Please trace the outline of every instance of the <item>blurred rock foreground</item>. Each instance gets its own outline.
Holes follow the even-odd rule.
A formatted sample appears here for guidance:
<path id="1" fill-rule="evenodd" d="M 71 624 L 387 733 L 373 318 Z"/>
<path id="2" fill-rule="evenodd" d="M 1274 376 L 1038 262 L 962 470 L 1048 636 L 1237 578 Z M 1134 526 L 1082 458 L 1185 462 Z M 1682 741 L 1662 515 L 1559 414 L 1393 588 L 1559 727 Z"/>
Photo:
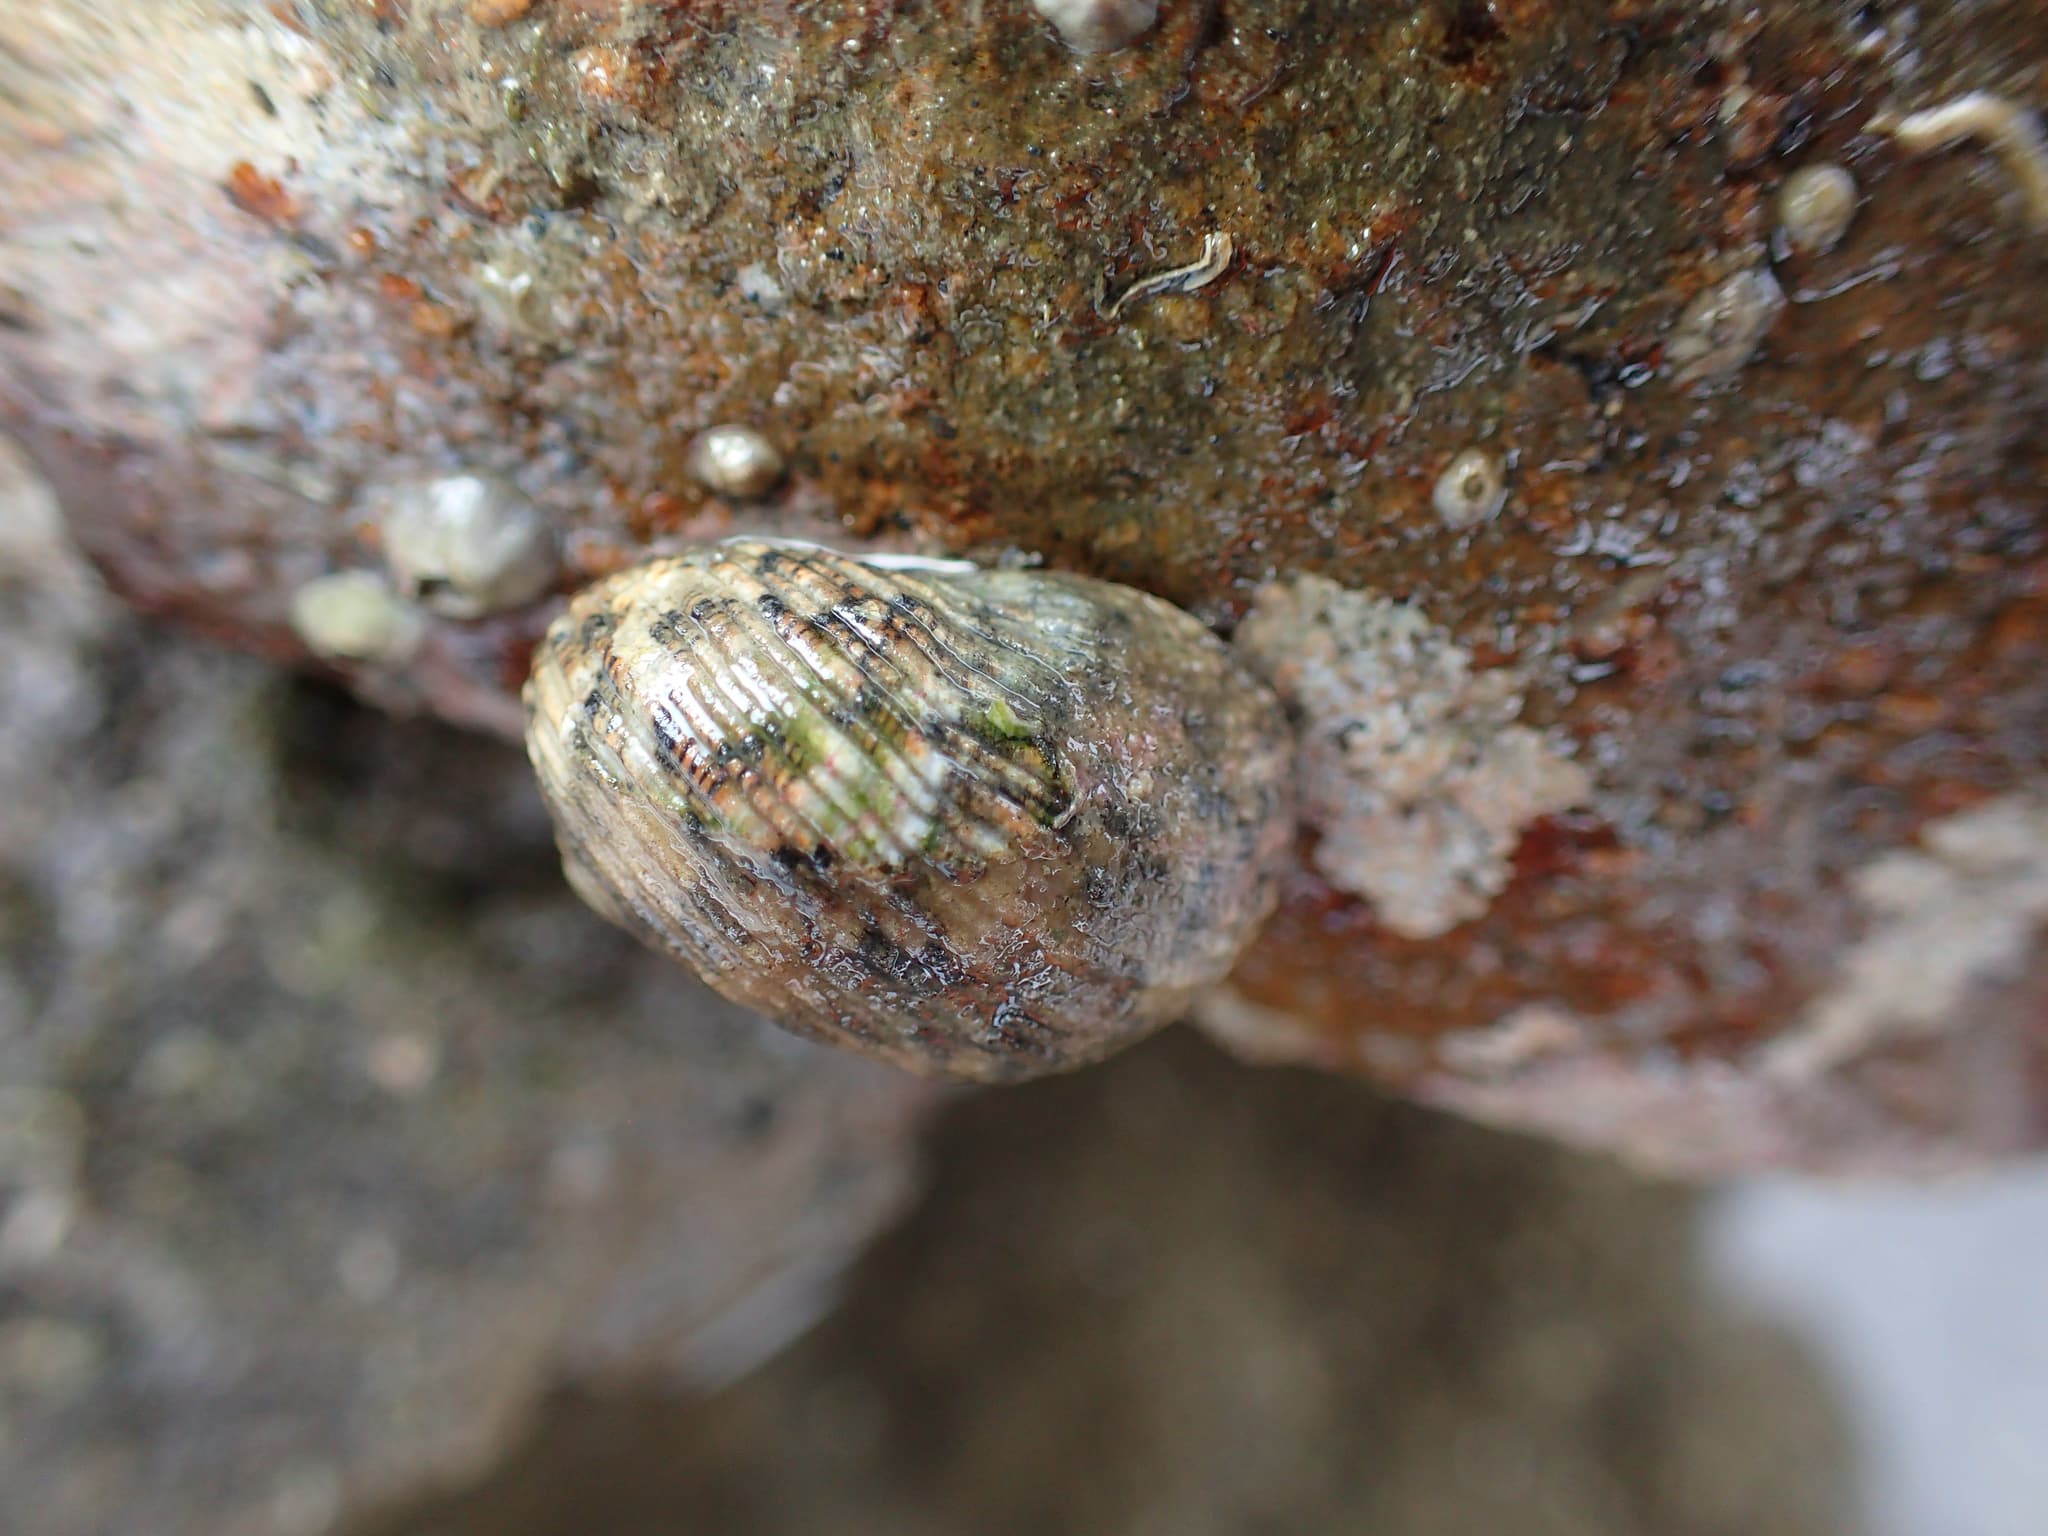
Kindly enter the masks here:
<path id="1" fill-rule="evenodd" d="M 891 1536 L 1375 1532 L 1493 1536 L 1835 1536 L 1854 1530 L 1846 1438 L 1806 1355 L 1698 1289 L 1690 1200 L 1598 1161 L 1387 1103 L 1339 1081 L 1238 1067 L 1186 1032 L 1174 1032 L 1092 1073 L 977 1098 L 947 1111 L 929 1145 L 933 1187 L 916 1214 L 859 1263 L 842 1307 L 784 1357 L 705 1402 L 657 1388 L 559 1396 L 489 1484 L 373 1522 L 362 1536 L 653 1536 L 679 1530 Z"/>

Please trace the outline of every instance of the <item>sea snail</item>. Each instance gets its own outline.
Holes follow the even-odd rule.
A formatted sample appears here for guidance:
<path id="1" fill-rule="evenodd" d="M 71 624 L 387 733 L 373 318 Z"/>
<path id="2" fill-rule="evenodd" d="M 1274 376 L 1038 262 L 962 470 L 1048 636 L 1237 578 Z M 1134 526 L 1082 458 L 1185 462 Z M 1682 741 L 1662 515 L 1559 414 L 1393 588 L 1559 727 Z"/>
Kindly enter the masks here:
<path id="1" fill-rule="evenodd" d="M 1093 1061 L 1174 1019 L 1196 993 L 1221 979 L 1269 910 L 1292 826 L 1289 733 L 1280 704 L 1198 621 L 1154 596 L 1070 574 L 979 569 L 959 562 L 863 559 L 811 545 L 735 540 L 643 563 L 584 590 L 546 633 L 525 692 L 529 745 L 571 883 L 598 911 L 696 969 L 719 992 L 793 1029 L 930 1074 L 982 1079 L 1022 1078 Z"/>

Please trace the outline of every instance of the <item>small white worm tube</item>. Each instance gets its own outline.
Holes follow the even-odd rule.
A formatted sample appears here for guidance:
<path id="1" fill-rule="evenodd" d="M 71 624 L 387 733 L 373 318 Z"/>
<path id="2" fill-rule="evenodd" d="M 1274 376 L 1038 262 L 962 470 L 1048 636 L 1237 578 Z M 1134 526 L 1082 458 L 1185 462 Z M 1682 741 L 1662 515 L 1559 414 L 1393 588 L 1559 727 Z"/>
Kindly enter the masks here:
<path id="1" fill-rule="evenodd" d="M 1984 140 L 1999 152 L 2020 189 L 2031 229 L 2048 234 L 2048 143 L 2033 112 L 2006 98 L 1980 91 L 1968 93 L 1938 106 L 1903 116 L 1884 113 L 1869 123 L 1872 130 L 1887 133 L 1909 151 L 1924 152 L 1946 148 L 1968 137 Z"/>

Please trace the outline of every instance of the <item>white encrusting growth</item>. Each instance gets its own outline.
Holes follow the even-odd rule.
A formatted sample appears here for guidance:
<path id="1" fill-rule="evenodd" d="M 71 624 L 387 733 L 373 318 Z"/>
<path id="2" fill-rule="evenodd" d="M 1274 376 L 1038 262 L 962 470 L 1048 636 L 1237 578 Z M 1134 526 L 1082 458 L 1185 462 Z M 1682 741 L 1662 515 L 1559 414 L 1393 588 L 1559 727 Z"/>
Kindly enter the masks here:
<path id="1" fill-rule="evenodd" d="M 1920 848 L 1887 853 L 1855 873 L 1852 889 L 1874 921 L 1870 931 L 1843 957 L 1835 985 L 1765 1050 L 1765 1066 L 1779 1080 L 1809 1080 L 1886 1047 L 1969 1028 L 1977 1014 L 1968 1003 L 1973 987 L 2022 974 L 2048 921 L 2048 799 L 2018 792 L 1931 824 L 1922 833 Z"/>

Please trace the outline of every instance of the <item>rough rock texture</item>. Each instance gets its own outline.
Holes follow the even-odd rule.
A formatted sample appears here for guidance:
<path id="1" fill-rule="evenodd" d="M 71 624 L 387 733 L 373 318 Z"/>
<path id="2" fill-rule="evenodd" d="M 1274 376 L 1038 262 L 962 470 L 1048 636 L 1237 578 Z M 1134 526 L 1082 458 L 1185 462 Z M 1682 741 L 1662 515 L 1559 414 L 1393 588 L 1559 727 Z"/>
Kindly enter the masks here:
<path id="1" fill-rule="evenodd" d="M 1512 858 L 1524 828 L 1539 817 L 1569 811 L 1591 793 L 1587 774 L 1519 720 L 1523 686 L 1508 667 L 1475 672 L 1471 656 L 1412 607 L 1346 590 L 1313 575 L 1264 589 L 1236 635 L 1237 647 L 1250 666 L 1275 686 L 1295 721 L 1303 816 L 1316 828 L 1312 867 L 1336 890 L 1366 897 L 1378 922 L 1404 938 L 1433 938 L 1483 914 L 1512 877 Z"/>
<path id="2" fill-rule="evenodd" d="M 1857 1007 L 1860 949 L 1896 918 L 1865 901 L 1866 876 L 1951 817 L 2044 794 L 2048 632 L 2048 304 L 2021 176 L 1982 142 L 1920 150 L 1871 127 L 1969 91 L 2048 99 L 2048 45 L 2030 0 L 1893 8 L 1804 0 L 1763 7 L 1610 0 L 1437 0 L 1407 8 L 1323 0 L 1177 0 L 1132 48 L 1077 57 L 1025 3 L 814 5 L 541 0 L 478 20 L 457 0 L 56 2 L 0 17 L 0 412 L 53 476 L 92 554 L 136 603 L 276 655 L 298 651 L 284 620 L 294 589 L 336 566 L 381 569 L 370 489 L 449 473 L 503 476 L 551 521 L 567 587 L 664 543 L 750 526 L 1039 557 L 1158 591 L 1227 630 L 1267 580 L 1311 573 L 1416 608 L 1475 658 L 1526 680 L 1522 724 L 1567 744 L 1593 786 L 1584 810 L 1524 828 L 1510 885 L 1482 915 L 1437 938 L 1404 938 L 1307 864 L 1238 978 L 1232 1038 L 1701 1170 L 1767 1159 L 1841 1167 L 1922 1166 L 2048 1141 L 2048 968 L 1946 963 L 1926 1028 L 1829 1027 L 1858 1045 L 1797 1082 L 1770 1068 L 1786 1032 Z M 439 619 L 407 663 L 353 674 L 372 695 L 502 727 L 546 603 L 468 624 Z M 788 461 L 788 479 L 758 510 L 718 501 L 689 475 L 690 443 L 716 422 L 755 426 Z M 1811 254 L 1774 239 L 1774 193 L 1790 172 L 1821 159 L 1850 169 L 1863 198 L 1841 243 Z M 1508 465 L 1508 502 L 1478 527 L 1449 528 L 1430 503 L 1443 468 L 1476 445 Z M 1188 293 L 1130 287 L 1224 247 L 1228 269 Z"/>
<path id="3" fill-rule="evenodd" d="M 584 911 L 561 886 L 544 813 L 515 750 L 419 722 L 407 729 L 245 659 L 149 635 L 108 601 L 62 541 L 54 510 L 15 493 L 0 465 L 0 986 L 0 1527 L 37 1536 L 287 1536 L 481 1471 L 558 1377 L 655 1370 L 701 1387 L 739 1373 L 816 1315 L 839 1268 L 909 1191 L 908 1132 L 931 1095 L 911 1079 L 796 1042 L 736 1012 Z"/>

